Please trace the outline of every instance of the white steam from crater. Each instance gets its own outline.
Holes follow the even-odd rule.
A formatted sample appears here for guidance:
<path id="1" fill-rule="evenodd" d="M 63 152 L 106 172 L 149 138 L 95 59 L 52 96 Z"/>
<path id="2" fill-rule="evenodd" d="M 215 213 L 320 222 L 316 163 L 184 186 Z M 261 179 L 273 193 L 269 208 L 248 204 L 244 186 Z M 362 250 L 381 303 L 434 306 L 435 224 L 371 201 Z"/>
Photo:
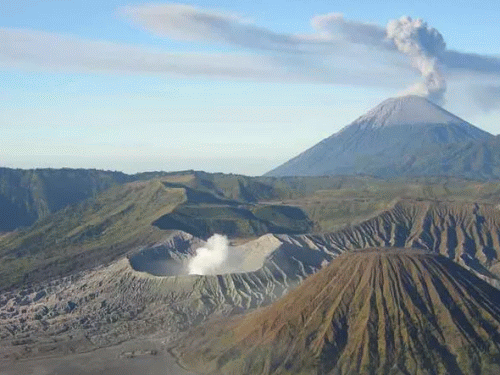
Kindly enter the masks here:
<path id="1" fill-rule="evenodd" d="M 226 236 L 218 234 L 215 234 L 208 239 L 205 246 L 197 249 L 196 254 L 188 263 L 188 273 L 191 274 L 202 275 L 222 273 L 228 261 L 229 255 L 229 242 Z"/>

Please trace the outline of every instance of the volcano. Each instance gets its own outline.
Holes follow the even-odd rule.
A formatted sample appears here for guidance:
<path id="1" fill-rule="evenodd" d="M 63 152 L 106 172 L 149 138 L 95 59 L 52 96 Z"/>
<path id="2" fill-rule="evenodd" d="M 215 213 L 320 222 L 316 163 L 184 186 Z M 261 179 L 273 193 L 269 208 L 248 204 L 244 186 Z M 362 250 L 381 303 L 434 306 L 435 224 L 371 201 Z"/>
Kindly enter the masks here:
<path id="1" fill-rule="evenodd" d="M 228 322 L 211 323 L 184 338 L 173 350 L 183 367 L 196 372 L 215 374 L 494 374 L 500 373 L 500 292 L 448 258 L 419 250 L 374 248 L 360 251 L 344 253 L 283 298 L 269 306 Z"/>
<path id="2" fill-rule="evenodd" d="M 341 130 L 297 156 L 267 173 L 266 176 L 306 176 L 366 174 L 381 177 L 390 177 L 398 175 L 426 175 L 426 168 L 422 164 L 428 165 L 433 174 L 446 174 L 448 158 L 442 153 L 446 146 L 491 139 L 492 135 L 478 128 L 422 97 L 411 95 L 386 100 Z M 443 166 L 442 170 L 436 170 L 435 164 Z M 453 173 L 460 175 L 460 170 Z"/>

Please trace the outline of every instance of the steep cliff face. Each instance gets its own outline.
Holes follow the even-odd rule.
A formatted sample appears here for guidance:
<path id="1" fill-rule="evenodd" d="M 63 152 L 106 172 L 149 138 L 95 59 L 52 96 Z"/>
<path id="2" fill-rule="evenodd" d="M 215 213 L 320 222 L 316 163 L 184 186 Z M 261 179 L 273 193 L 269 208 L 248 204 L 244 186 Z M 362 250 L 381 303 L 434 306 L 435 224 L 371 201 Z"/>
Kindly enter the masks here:
<path id="1" fill-rule="evenodd" d="M 465 374 L 473 373 L 494 374 L 500 370 L 499 348 L 500 340 L 500 292 L 447 258 L 426 252 L 403 249 L 368 249 L 341 255 L 326 268 L 309 278 L 298 288 L 270 306 L 231 321 L 208 325 L 179 342 L 174 350 L 183 366 L 203 373 L 226 374 Z"/>

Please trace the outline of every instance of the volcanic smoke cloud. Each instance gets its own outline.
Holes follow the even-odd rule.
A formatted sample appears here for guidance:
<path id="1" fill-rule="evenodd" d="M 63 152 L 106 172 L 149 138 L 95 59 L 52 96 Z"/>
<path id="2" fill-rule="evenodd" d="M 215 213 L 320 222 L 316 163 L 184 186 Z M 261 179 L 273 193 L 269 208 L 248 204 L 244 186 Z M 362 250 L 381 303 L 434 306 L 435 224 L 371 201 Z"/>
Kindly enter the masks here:
<path id="1" fill-rule="evenodd" d="M 393 41 L 398 50 L 403 53 L 407 54 L 410 58 L 414 67 L 419 70 L 423 78 L 423 82 L 418 83 L 406 90 L 405 94 L 415 94 L 427 97 L 436 102 L 441 103 L 446 89 L 446 82 L 439 66 L 439 58 L 446 49 L 446 44 L 441 34 L 435 29 L 430 27 L 420 19 L 413 20 L 409 17 L 403 17 L 398 20 L 393 20 L 389 22 L 386 28 L 387 38 Z"/>
<path id="2" fill-rule="evenodd" d="M 372 46 L 383 50 L 392 51 L 396 50 L 408 57 L 413 68 L 421 74 L 422 80 L 406 89 L 402 94 L 415 94 L 426 97 L 441 104 L 446 90 L 446 81 L 440 66 L 440 60 L 446 50 L 446 44 L 442 35 L 435 29 L 431 27 L 421 19 L 413 19 L 407 16 L 394 20 L 389 21 L 385 28 L 374 24 L 349 21 L 344 19 L 342 14 L 333 13 L 314 17 L 311 22 L 313 27 L 324 36 L 339 39 L 351 43 Z"/>
<path id="3" fill-rule="evenodd" d="M 201 247 L 197 249 L 196 254 L 190 261 L 188 265 L 188 273 L 199 275 L 214 274 L 221 270 L 228 257 L 228 248 L 229 242 L 226 236 L 215 234 L 207 240 L 205 247 Z"/>
<path id="4" fill-rule="evenodd" d="M 385 25 L 345 19 L 341 13 L 318 14 L 311 19 L 312 33 L 283 33 L 261 27 L 238 15 L 195 7 L 185 4 L 169 3 L 165 4 L 149 4 L 121 7 L 117 13 L 133 25 L 158 37 L 179 40 L 187 44 L 192 42 L 232 47 L 230 52 L 171 51 L 133 44 L 96 40 L 86 40 L 79 37 L 36 30 L 0 27 L 0 68 L 38 71 L 118 74 L 152 74 L 182 76 L 204 76 L 216 79 L 253 80 L 261 81 L 355 85 L 399 89 L 409 86 L 403 94 L 414 93 L 441 103 L 447 86 L 461 90 L 459 95 L 480 104 L 487 111 L 500 107 L 500 57 L 465 52 L 448 49 L 441 33 L 422 20 L 404 17 L 390 21 Z M 415 85 L 415 72 L 420 75 Z"/>

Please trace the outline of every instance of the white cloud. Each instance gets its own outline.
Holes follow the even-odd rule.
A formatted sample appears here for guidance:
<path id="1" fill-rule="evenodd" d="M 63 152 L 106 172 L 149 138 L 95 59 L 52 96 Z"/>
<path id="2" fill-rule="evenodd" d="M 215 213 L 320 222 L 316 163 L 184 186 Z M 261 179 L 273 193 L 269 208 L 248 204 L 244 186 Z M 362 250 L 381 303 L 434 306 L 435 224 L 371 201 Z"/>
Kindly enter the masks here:
<path id="1" fill-rule="evenodd" d="M 386 33 L 384 28 L 372 23 L 365 23 L 345 20 L 342 14 L 338 13 L 331 13 L 324 15 L 319 15 L 312 18 L 311 23 L 314 29 L 318 31 L 322 36 L 334 39 L 343 40 L 352 43 L 364 44 L 368 45 L 381 46 L 385 48 L 391 48 L 391 44 L 386 39 Z"/>
<path id="2" fill-rule="evenodd" d="M 129 45 L 98 41 L 83 40 L 79 38 L 52 33 L 30 30 L 1 28 L 0 33 L 0 64 L 4 66 L 13 66 L 33 70 L 62 70 L 84 72 L 153 73 L 166 73 L 182 75 L 212 75 L 222 77 L 249 78 L 260 76 L 270 78 L 275 73 L 273 64 L 260 57 L 243 54 L 175 54 Z"/>
<path id="3" fill-rule="evenodd" d="M 253 50 L 271 50 L 278 53 L 298 54 L 307 61 L 306 68 L 314 74 L 306 74 L 311 78 L 319 74 L 325 74 L 328 78 L 330 70 L 310 61 L 314 59 L 332 60 L 332 56 L 344 59 L 344 64 L 349 65 L 351 73 L 356 71 L 363 76 L 361 67 L 369 69 L 375 58 L 384 63 L 386 72 L 390 72 L 391 60 L 395 75 L 400 68 L 409 69 L 394 58 L 395 50 L 408 58 L 408 64 L 421 75 L 421 79 L 407 87 L 403 94 L 414 93 L 424 96 L 442 103 L 448 81 L 444 71 L 461 70 L 472 77 L 479 72 L 500 75 L 500 58 L 447 50 L 443 35 L 420 19 L 414 19 L 405 16 L 391 21 L 384 27 L 371 23 L 346 20 L 342 14 L 336 13 L 314 16 L 310 23 L 317 33 L 306 35 L 276 33 L 254 25 L 238 16 L 208 11 L 183 4 L 167 4 L 165 5 L 147 5 L 126 7 L 122 10 L 134 23 L 151 32 L 161 36 L 177 39 L 217 42 Z M 347 73 L 344 81 L 355 80 L 355 74 Z M 370 48 L 364 50 L 354 49 L 353 45 L 362 45 Z M 492 91 L 487 86 L 485 91 Z M 337 71 L 337 79 L 341 78 Z M 353 50 L 359 53 L 353 55 Z"/>
<path id="4" fill-rule="evenodd" d="M 215 79 L 237 79 L 282 82 L 301 82 L 366 86 L 402 89 L 407 86 L 406 92 L 417 92 L 440 102 L 451 79 L 468 79 L 476 88 L 476 92 L 493 92 L 488 108 L 497 106 L 497 92 L 490 83 L 475 80 L 478 75 L 489 75 L 495 79 L 500 78 L 500 58 L 448 50 L 442 35 L 423 21 L 406 17 L 391 21 L 385 27 L 371 23 L 346 20 L 341 14 L 333 13 L 313 17 L 311 23 L 315 32 L 308 34 L 279 33 L 256 25 L 236 15 L 205 10 L 187 5 L 175 4 L 127 6 L 118 11 L 136 25 L 158 36 L 180 40 L 222 44 L 234 48 L 233 53 L 176 53 L 139 46 L 88 40 L 41 31 L 0 28 L 0 67 L 13 67 L 31 70 L 124 74 L 147 74 L 209 77 Z M 466 93 L 473 100 L 479 100 L 485 95 Z"/>
<path id="5" fill-rule="evenodd" d="M 32 30 L 0 28 L 0 66 L 22 68 L 28 70 L 104 73 L 149 74 L 191 76 L 205 76 L 220 79 L 246 79 L 262 81 L 291 82 L 309 82 L 390 87 L 399 87 L 402 76 L 412 80 L 412 74 L 406 67 L 399 67 L 396 72 L 390 64 L 377 63 L 360 65 L 361 69 L 345 64 L 345 58 L 362 60 L 366 52 L 355 48 L 347 49 L 332 58 L 324 59 L 313 56 L 283 55 L 260 55 L 249 53 L 172 53 L 136 46 L 99 41 L 89 41 L 70 36 Z"/>
<path id="6" fill-rule="evenodd" d="M 258 27 L 235 15 L 212 12 L 182 4 L 165 4 L 161 5 L 151 5 L 131 6 L 122 8 L 121 13 L 130 18 L 132 22 L 155 34 L 178 40 L 219 42 L 255 49 L 272 50 L 287 52 L 305 52 L 302 47 L 310 43 L 295 36 L 284 34 L 275 33 L 267 29 Z"/>

